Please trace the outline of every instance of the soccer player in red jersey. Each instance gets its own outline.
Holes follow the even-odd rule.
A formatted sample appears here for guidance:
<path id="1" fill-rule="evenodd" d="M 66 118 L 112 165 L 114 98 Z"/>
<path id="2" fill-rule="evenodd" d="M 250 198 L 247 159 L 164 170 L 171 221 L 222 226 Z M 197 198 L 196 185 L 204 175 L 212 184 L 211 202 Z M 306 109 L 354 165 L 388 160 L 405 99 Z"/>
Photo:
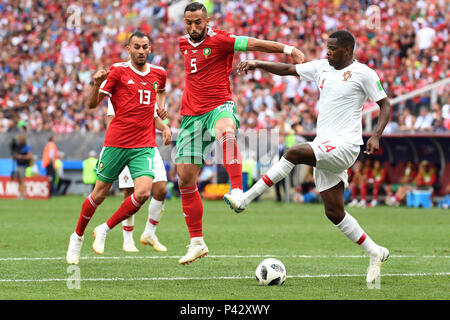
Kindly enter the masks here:
<path id="1" fill-rule="evenodd" d="M 202 224 L 203 208 L 202 201 L 197 186 L 197 179 L 205 158 L 212 143 L 218 138 L 221 145 L 223 154 L 223 163 L 230 179 L 232 194 L 242 193 L 242 160 L 234 132 L 239 128 L 239 121 L 231 91 L 229 78 L 232 68 L 232 60 L 236 51 L 256 51 L 272 53 L 284 53 L 290 55 L 295 63 L 302 63 L 304 58 L 303 53 L 294 47 L 272 41 L 261 40 L 249 37 L 233 35 L 225 31 L 215 29 L 208 26 L 209 20 L 206 9 L 201 3 L 194 2 L 186 6 L 184 13 L 184 24 L 188 33 L 179 40 L 179 48 L 184 56 L 185 76 L 185 89 L 183 93 L 181 108 L 182 120 L 177 140 L 177 148 L 176 159 L 182 203 L 182 208 L 191 239 L 187 254 L 179 260 L 179 264 L 186 264 L 206 255 L 208 250 L 203 238 Z"/>
<path id="2" fill-rule="evenodd" d="M 103 224 L 94 229 L 94 238 L 93 249 L 96 254 L 103 254 L 107 233 L 122 221 L 136 213 L 149 197 L 151 192 L 154 173 L 153 159 L 157 145 L 154 121 L 155 103 L 159 106 L 157 113 L 162 119 L 168 114 L 163 110 L 165 103 L 166 95 L 165 91 L 166 77 L 166 72 L 163 68 L 146 63 L 150 52 L 150 40 L 148 36 L 139 31 L 132 34 L 128 41 L 127 49 L 131 59 L 127 62 L 116 63 L 107 70 L 100 70 L 93 76 L 94 82 L 88 100 L 88 107 L 94 109 L 106 97 L 110 98 L 115 110 L 115 116 L 107 129 L 103 148 L 99 157 L 96 169 L 97 175 L 97 180 L 93 191 L 84 201 L 75 231 L 70 237 L 66 259 L 69 264 L 78 264 L 85 231 L 86 227 L 98 206 L 103 202 L 111 186 L 125 166 L 128 166 L 134 182 L 134 193 L 125 199 L 117 211 Z"/>

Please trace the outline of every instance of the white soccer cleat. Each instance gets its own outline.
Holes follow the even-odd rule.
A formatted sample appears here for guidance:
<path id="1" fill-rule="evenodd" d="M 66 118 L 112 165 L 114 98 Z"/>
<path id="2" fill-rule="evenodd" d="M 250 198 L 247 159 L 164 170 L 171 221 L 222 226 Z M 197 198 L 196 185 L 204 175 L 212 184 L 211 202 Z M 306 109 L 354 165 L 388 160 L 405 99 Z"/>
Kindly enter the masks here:
<path id="1" fill-rule="evenodd" d="M 366 200 L 362 200 L 355 206 L 362 208 L 366 208 L 367 205 Z"/>
<path id="2" fill-rule="evenodd" d="M 125 252 L 139 252 L 139 251 L 136 247 L 134 242 L 124 242 L 122 250 Z"/>
<path id="3" fill-rule="evenodd" d="M 105 229 L 103 225 L 100 225 L 95 228 L 93 232 L 93 235 L 95 239 L 92 246 L 93 250 L 96 254 L 100 255 L 104 253 L 105 242 L 107 234 L 107 230 Z"/>
<path id="4" fill-rule="evenodd" d="M 348 202 L 348 206 L 351 207 L 357 206 L 359 203 L 357 199 L 353 199 L 349 204 Z"/>
<path id="5" fill-rule="evenodd" d="M 144 245 L 148 245 L 152 246 L 155 251 L 160 252 L 166 252 L 167 250 L 167 248 L 159 242 L 159 241 L 156 235 L 147 235 L 143 233 L 141 236 L 140 241 L 141 244 Z"/>
<path id="6" fill-rule="evenodd" d="M 383 264 L 387 261 L 390 255 L 388 249 L 385 248 L 380 246 L 379 248 L 379 252 L 377 254 L 371 255 L 370 259 L 370 263 L 368 268 L 366 280 L 367 283 L 371 283 L 380 276 L 381 272 L 381 268 Z"/>
<path id="7" fill-rule="evenodd" d="M 81 250 L 84 238 L 84 236 L 80 237 L 74 232 L 70 237 L 70 239 L 68 249 L 66 255 L 66 260 L 68 264 L 78 264 Z"/>
<path id="8" fill-rule="evenodd" d="M 378 201 L 377 200 L 373 200 L 370 202 L 370 206 L 373 207 L 377 206 L 378 205 Z"/>
<path id="9" fill-rule="evenodd" d="M 183 265 L 191 263 L 198 259 L 202 258 L 208 254 L 208 248 L 205 243 L 192 243 L 186 247 L 188 247 L 188 249 L 187 254 L 181 258 L 178 262 L 179 264 L 183 264 Z"/>
<path id="10" fill-rule="evenodd" d="M 239 193 L 233 194 L 234 193 L 230 194 L 225 194 L 224 197 L 224 201 L 237 213 L 239 213 L 243 211 L 247 208 L 248 204 L 245 200 L 243 193 Z"/>

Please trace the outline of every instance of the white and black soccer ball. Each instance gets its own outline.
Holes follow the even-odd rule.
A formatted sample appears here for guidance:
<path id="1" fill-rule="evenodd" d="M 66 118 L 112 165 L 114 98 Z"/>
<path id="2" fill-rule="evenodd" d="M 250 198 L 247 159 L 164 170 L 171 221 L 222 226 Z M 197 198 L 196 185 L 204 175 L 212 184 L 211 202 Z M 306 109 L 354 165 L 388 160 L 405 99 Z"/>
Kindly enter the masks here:
<path id="1" fill-rule="evenodd" d="M 271 258 L 267 258 L 262 261 L 258 266 L 255 273 L 256 274 L 256 278 L 260 285 L 281 285 L 285 282 L 286 278 L 286 269 L 283 263 L 277 259 Z"/>

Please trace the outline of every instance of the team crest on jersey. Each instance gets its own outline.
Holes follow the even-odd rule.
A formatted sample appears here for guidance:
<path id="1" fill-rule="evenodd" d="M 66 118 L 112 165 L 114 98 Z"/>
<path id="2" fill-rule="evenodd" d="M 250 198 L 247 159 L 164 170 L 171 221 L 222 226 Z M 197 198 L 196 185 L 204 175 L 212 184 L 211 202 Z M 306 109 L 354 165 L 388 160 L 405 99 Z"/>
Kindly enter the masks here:
<path id="1" fill-rule="evenodd" d="M 343 81 L 347 81 L 350 77 L 351 78 L 352 75 L 351 71 L 346 71 L 343 75 Z"/>
<path id="2" fill-rule="evenodd" d="M 203 51 L 203 55 L 206 57 L 204 58 L 208 58 L 208 57 L 211 53 L 211 49 L 207 47 L 208 48 L 204 48 Z"/>
<path id="3" fill-rule="evenodd" d="M 155 91 L 158 90 L 158 86 L 159 87 L 157 82 L 155 81 L 153 84 L 153 89 L 154 87 Z"/>

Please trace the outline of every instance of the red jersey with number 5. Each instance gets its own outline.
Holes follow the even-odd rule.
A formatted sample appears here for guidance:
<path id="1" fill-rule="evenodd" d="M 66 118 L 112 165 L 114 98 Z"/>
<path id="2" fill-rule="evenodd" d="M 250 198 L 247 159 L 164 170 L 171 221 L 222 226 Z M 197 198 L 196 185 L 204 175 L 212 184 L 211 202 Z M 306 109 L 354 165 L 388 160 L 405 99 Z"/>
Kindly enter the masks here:
<path id="1" fill-rule="evenodd" d="M 165 88 L 167 74 L 164 68 L 149 64 L 147 64 L 147 71 L 141 72 L 133 67 L 130 61 L 113 64 L 110 68 L 110 72 L 107 78 L 100 87 L 100 91 L 109 97 L 114 108 L 115 115 L 106 132 L 104 146 L 112 147 L 129 148 L 157 147 L 154 120 L 154 116 L 156 100 L 156 94 L 158 90 Z"/>
<path id="2" fill-rule="evenodd" d="M 179 39 L 179 48 L 184 56 L 185 76 L 185 87 L 182 98 L 181 115 L 200 115 L 208 112 L 223 104 L 227 101 L 232 100 L 232 96 L 229 77 L 232 69 L 232 64 L 234 53 L 235 36 L 227 32 L 207 27 L 205 40 L 197 43 L 192 42 L 188 34 Z"/>

